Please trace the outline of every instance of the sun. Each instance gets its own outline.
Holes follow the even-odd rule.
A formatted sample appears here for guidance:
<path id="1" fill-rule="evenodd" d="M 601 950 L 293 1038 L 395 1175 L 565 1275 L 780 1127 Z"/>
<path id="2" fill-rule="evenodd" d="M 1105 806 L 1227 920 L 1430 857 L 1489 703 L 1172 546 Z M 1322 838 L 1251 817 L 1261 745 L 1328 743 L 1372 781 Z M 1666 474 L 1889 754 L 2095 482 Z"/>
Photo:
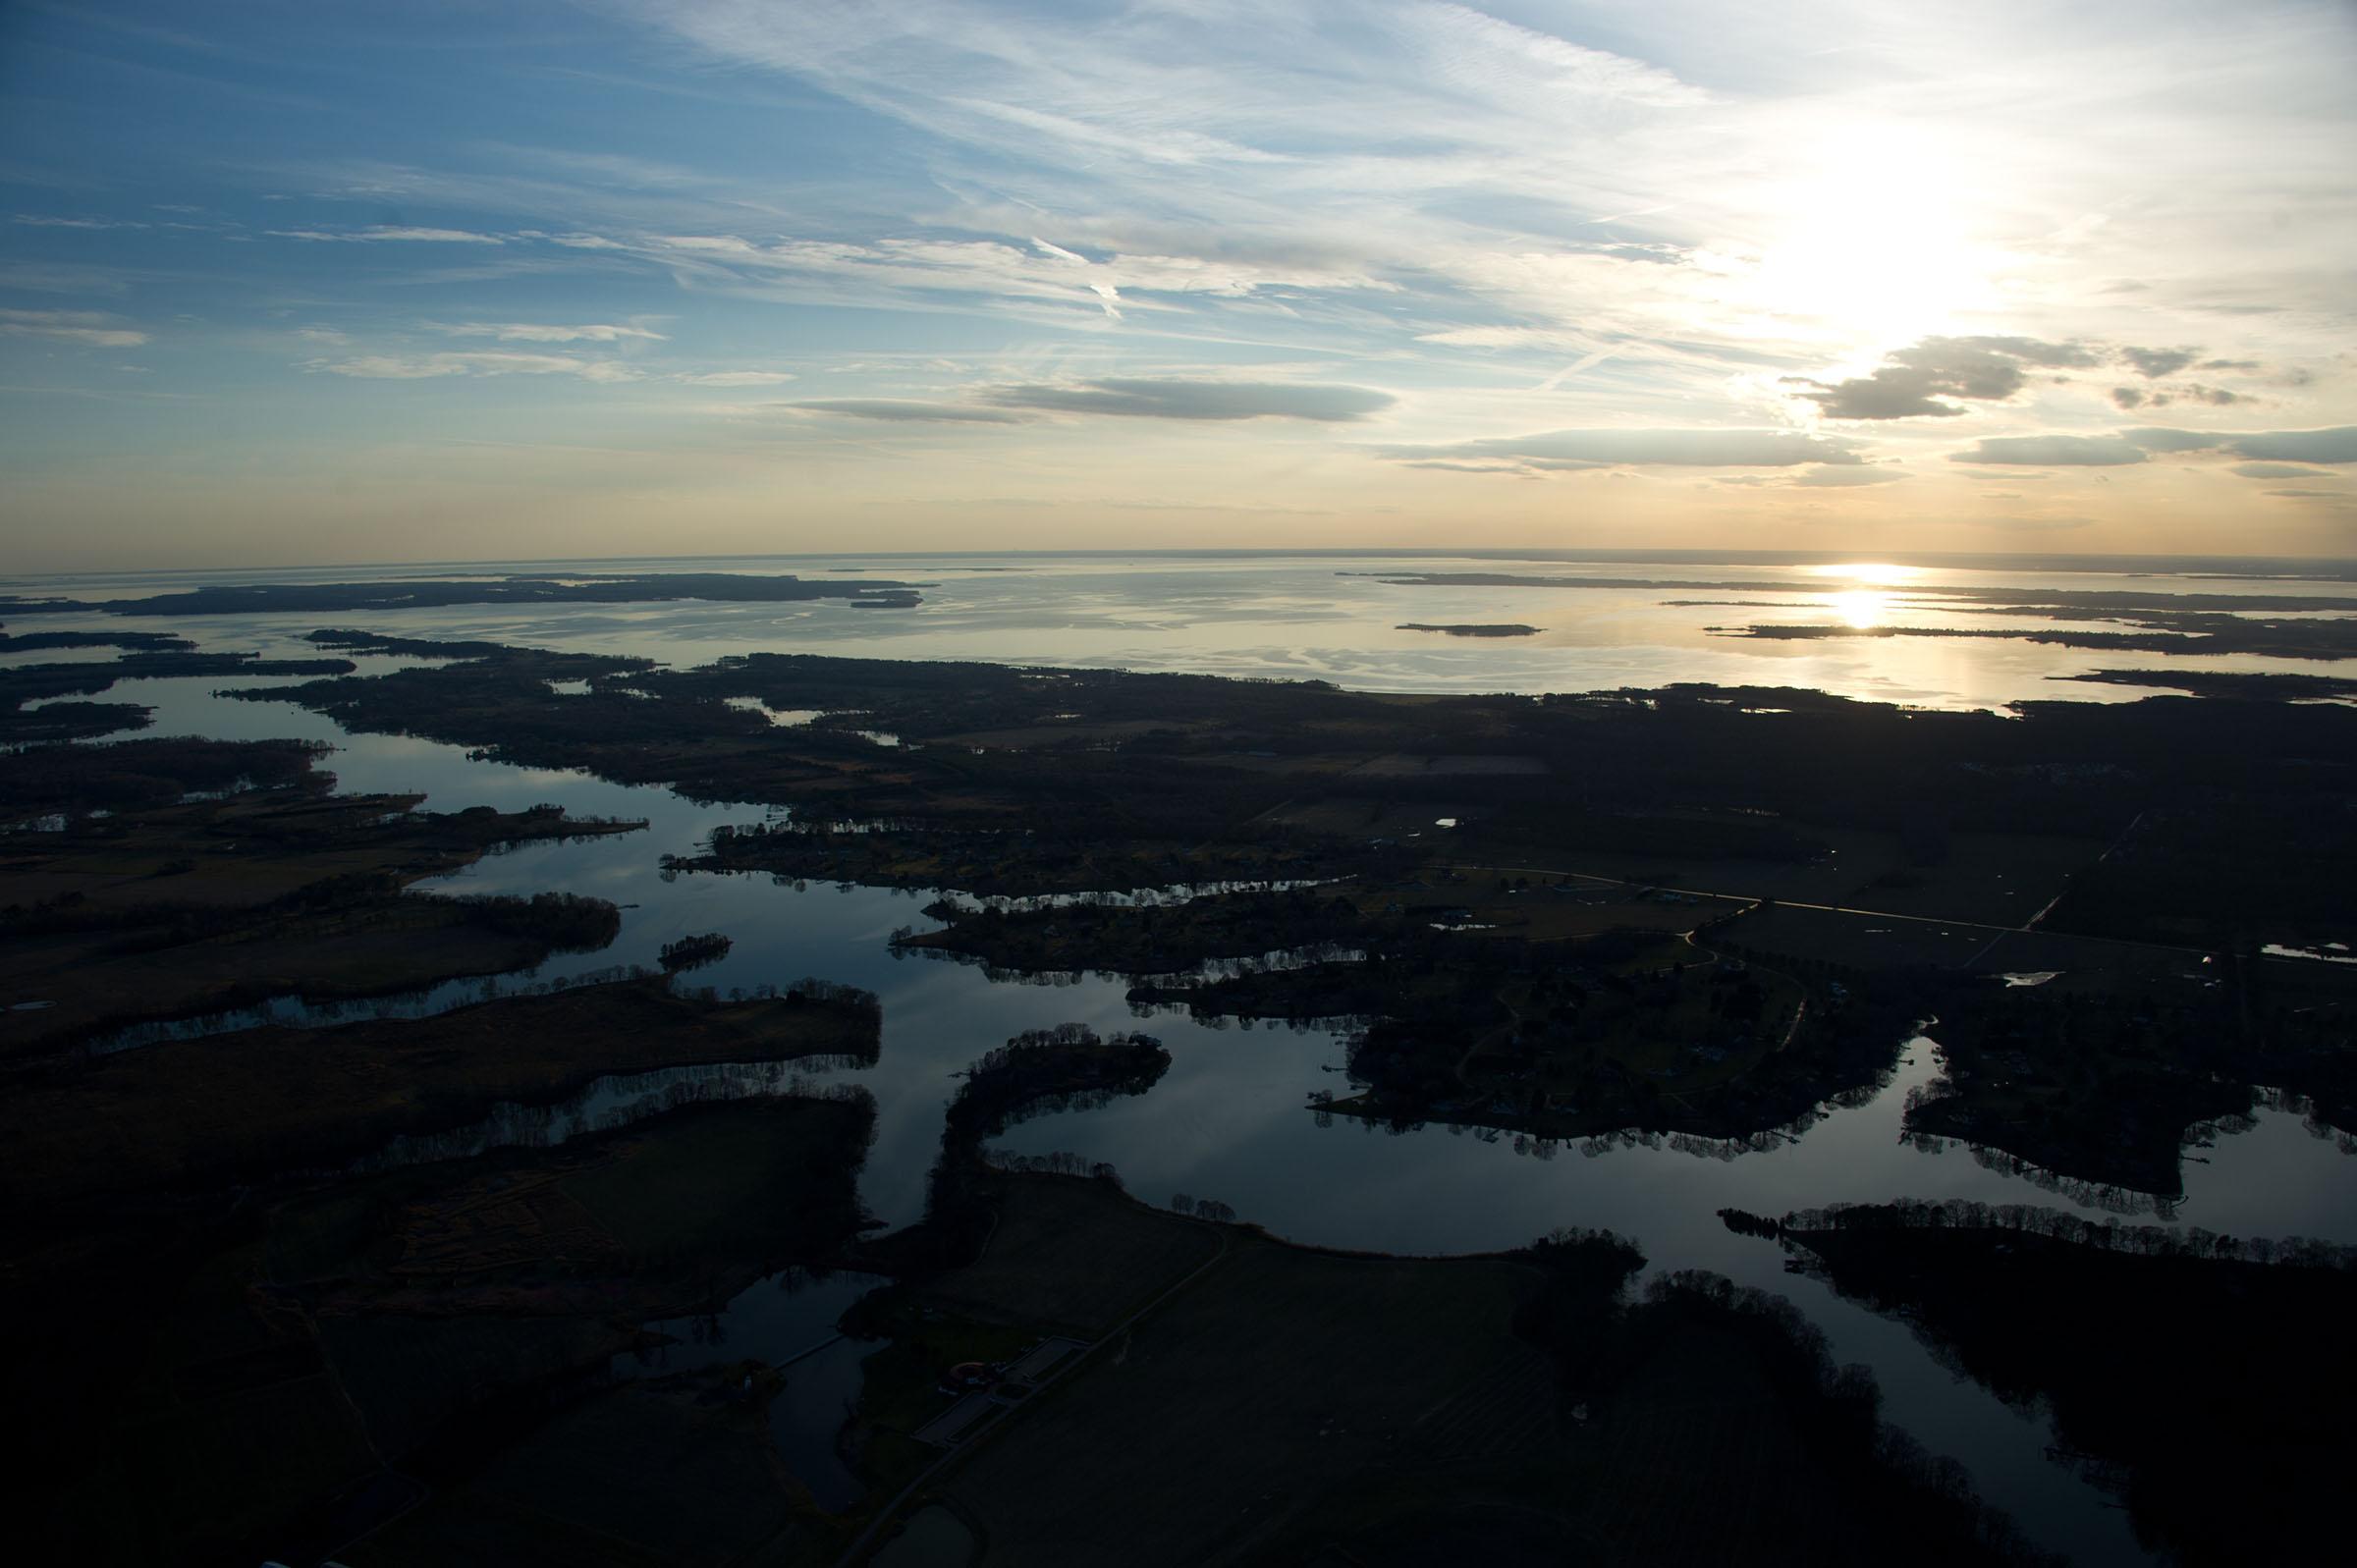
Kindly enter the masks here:
<path id="1" fill-rule="evenodd" d="M 1766 189 L 1754 266 L 1743 294 L 1750 309 L 1767 318 L 1873 352 L 1954 329 L 1957 318 L 1996 304 L 2004 258 L 1978 234 L 1969 182 L 1941 175 L 1954 159 L 1921 137 L 1886 125 L 1872 134 L 1827 139 L 1796 158 L 1794 172 Z"/>

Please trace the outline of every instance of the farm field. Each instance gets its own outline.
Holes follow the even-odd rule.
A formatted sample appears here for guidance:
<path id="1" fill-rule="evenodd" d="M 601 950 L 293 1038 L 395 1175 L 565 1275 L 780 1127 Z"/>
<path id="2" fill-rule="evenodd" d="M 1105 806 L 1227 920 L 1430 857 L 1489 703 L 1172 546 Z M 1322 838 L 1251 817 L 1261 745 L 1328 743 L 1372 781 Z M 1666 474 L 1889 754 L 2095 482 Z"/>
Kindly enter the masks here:
<path id="1" fill-rule="evenodd" d="M 1338 1256 L 1291 1249 L 1239 1230 L 1229 1254 L 1110 1351 L 1054 1387 L 956 1472 L 942 1488 L 985 1530 L 989 1563 L 1201 1562 L 1260 1539 L 1318 1493 L 1405 1439 L 1420 1418 L 1528 1352 L 1509 1331 L 1516 1300 L 1536 1288 L 1538 1271 L 1499 1259 L 1441 1263 Z M 1170 1219 L 1136 1209 L 1133 1222 L 1159 1231 Z"/>

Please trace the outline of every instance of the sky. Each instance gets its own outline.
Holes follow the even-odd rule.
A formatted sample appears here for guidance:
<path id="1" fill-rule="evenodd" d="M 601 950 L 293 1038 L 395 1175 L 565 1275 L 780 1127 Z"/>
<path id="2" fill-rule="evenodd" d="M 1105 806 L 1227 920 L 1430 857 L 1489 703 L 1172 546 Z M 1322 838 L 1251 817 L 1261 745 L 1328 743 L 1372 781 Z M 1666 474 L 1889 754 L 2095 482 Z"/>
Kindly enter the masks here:
<path id="1" fill-rule="evenodd" d="M 1446 4 L 1425 0 L 1195 0 L 1121 5 L 997 0 L 553 0 L 0 4 L 0 552 L 12 571 L 824 551 L 1399 546 L 2357 555 L 2357 7 L 2348 0 L 1898 5 L 1880 0 Z"/>

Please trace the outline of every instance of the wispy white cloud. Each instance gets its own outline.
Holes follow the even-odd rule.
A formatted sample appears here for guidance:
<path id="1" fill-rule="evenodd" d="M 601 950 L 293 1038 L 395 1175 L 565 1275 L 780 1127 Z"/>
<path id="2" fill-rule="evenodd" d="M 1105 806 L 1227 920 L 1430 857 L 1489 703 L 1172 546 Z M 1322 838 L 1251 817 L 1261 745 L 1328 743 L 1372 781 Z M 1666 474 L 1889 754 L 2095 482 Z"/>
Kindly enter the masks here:
<path id="1" fill-rule="evenodd" d="M 614 383 L 638 379 L 637 370 L 613 360 L 588 359 L 571 355 L 493 351 L 445 351 L 420 354 L 372 354 L 338 359 L 318 358 L 303 362 L 305 369 L 358 379 L 385 380 L 413 380 L 463 376 L 566 375 L 596 383 Z"/>
<path id="2" fill-rule="evenodd" d="M 1199 256 L 1117 253 L 1094 259 L 1050 242 L 897 237 L 858 242 L 752 238 L 719 233 L 665 235 L 614 241 L 610 245 L 665 267 L 692 286 L 748 290 L 812 302 L 866 304 L 964 296 L 1063 304 L 1120 320 L 1123 308 L 1168 310 L 1171 297 L 1192 296 L 1235 299 L 1274 290 L 1353 290 L 1393 292 L 1398 286 L 1360 270 L 1274 258 L 1212 259 Z"/>
<path id="3" fill-rule="evenodd" d="M 141 221 L 44 215 L 38 214 L 17 214 L 11 220 L 16 226 L 39 228 L 95 231 L 146 229 L 151 226 Z"/>
<path id="4" fill-rule="evenodd" d="M 427 329 L 454 337 L 488 337 L 504 342 L 546 343 L 596 342 L 615 343 L 632 340 L 663 342 L 666 335 L 635 325 L 610 324 L 467 323 L 426 322 Z"/>
<path id="5" fill-rule="evenodd" d="M 148 332 L 117 325 L 118 318 L 96 312 L 0 309 L 0 334 L 38 337 L 98 348 L 126 348 L 142 346 L 150 341 Z"/>
<path id="6" fill-rule="evenodd" d="M 1131 377 L 1100 379 L 1069 384 L 1036 384 L 993 387 L 982 395 L 993 406 L 1056 412 L 1196 421 L 1233 421 L 1271 418 L 1332 423 L 1361 420 L 1391 406 L 1397 400 L 1387 392 L 1352 386 Z"/>
<path id="7" fill-rule="evenodd" d="M 2330 470 L 2301 464 L 2272 461 L 2250 461 L 2233 465 L 2229 470 L 2238 476 L 2258 480 L 2319 480 L 2338 477 Z"/>
<path id="8" fill-rule="evenodd" d="M 1617 466 L 1784 468 L 1807 464 L 1852 465 L 1862 463 L 1858 442 L 1836 437 L 1775 429 L 1584 429 L 1480 439 L 1440 445 L 1395 445 L 1377 449 L 1385 456 L 1400 459 L 1493 465 L 1501 468 L 1567 471 Z"/>
<path id="9" fill-rule="evenodd" d="M 2086 437 L 2067 434 L 1983 438 L 1970 449 L 1951 455 L 1951 460 L 1962 463 L 2022 466 L 2121 466 L 2142 463 L 2150 459 L 2146 449 L 2120 436 Z"/>
<path id="10" fill-rule="evenodd" d="M 805 412 L 891 423 L 971 423 L 1001 425 L 1022 423 L 1025 417 L 1020 413 L 965 403 L 890 399 L 830 399 L 798 402 L 782 406 Z"/>
<path id="11" fill-rule="evenodd" d="M 1971 449 L 1952 458 L 1959 462 L 2053 466 L 2105 466 L 2140 463 L 2155 456 L 2181 457 L 2215 455 L 2253 460 L 2246 467 L 2270 468 L 2274 465 L 2357 463 L 2357 425 L 2322 429 L 2249 432 L 2197 431 L 2164 427 L 2139 427 L 2097 438 L 2058 434 L 1984 438 Z"/>
<path id="12" fill-rule="evenodd" d="M 308 229 L 267 231 L 274 237 L 312 243 L 412 243 L 501 245 L 507 243 L 501 236 L 457 229 L 388 225 L 379 225 L 357 230 L 331 231 Z"/>

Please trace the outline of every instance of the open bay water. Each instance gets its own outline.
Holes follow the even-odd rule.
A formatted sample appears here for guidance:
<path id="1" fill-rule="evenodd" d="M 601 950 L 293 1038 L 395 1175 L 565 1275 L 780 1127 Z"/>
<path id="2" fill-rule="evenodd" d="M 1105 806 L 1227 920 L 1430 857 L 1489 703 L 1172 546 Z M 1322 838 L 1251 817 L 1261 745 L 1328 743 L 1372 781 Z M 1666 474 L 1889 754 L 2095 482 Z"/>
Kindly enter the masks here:
<path id="1" fill-rule="evenodd" d="M 329 623 L 419 637 L 472 638 L 698 665 L 726 655 L 777 651 L 1325 679 L 1357 689 L 1428 692 L 1582 691 L 1687 681 L 1807 687 L 1854 697 L 1934 707 L 1991 707 L 2023 700 L 2132 701 L 2147 689 L 2061 679 L 2100 669 L 2317 673 L 2332 667 L 2306 660 L 2078 650 L 2001 639 L 1897 638 L 1746 639 L 1710 629 L 1758 623 L 2052 628 L 2035 617 L 1941 606 L 1949 590 L 2330 596 L 2357 614 L 2357 577 L 2344 563 L 2020 557 L 1863 561 L 1802 556 L 1448 555 L 1334 552 L 1305 554 L 944 555 L 513 563 L 0 579 L 0 592 L 104 600 L 186 590 L 210 583 L 357 581 L 431 577 L 696 570 L 891 579 L 922 584 L 923 604 L 908 610 L 852 610 L 843 602 L 493 606 L 165 619 L 7 615 L 12 630 L 119 628 L 201 634 L 206 647 L 250 647 L 281 654 L 303 633 Z M 1382 579 L 1415 573 L 1577 577 L 1628 586 L 1399 585 Z M 1531 637 L 1467 638 L 1399 629 L 1405 624 L 1531 624 Z"/>
<path id="2" fill-rule="evenodd" d="M 749 990 L 814 976 L 872 989 L 884 1002 L 883 1050 L 873 1067 L 813 1070 L 810 1082 L 860 1084 L 875 1098 L 879 1130 L 859 1183 L 869 1213 L 895 1226 L 915 1219 L 959 1071 L 1016 1032 L 1068 1022 L 1153 1033 L 1173 1051 L 1173 1069 L 1149 1094 L 1017 1124 L 999 1147 L 1110 1162 L 1148 1203 L 1181 1192 L 1220 1200 L 1278 1236 L 1312 1244 L 1433 1256 L 1515 1247 L 1563 1224 L 1613 1229 L 1637 1241 L 1654 1271 L 1705 1269 L 1790 1298 L 1828 1336 L 1836 1361 L 1865 1363 L 1883 1385 L 1886 1418 L 1966 1466 L 1979 1489 L 2041 1542 L 2089 1564 L 2139 1558 L 2123 1510 L 2046 1453 L 2054 1434 L 2043 1411 L 2014 1409 L 1942 1365 L 1909 1330 L 1785 1270 L 1779 1247 L 1726 1230 L 1719 1208 L 1770 1213 L 1848 1201 L 1965 1198 L 2104 1213 L 2096 1196 L 2049 1190 L 1953 1147 L 1920 1148 L 1898 1129 L 1906 1092 L 1936 1074 L 1937 1024 L 1908 1046 L 1889 1085 L 1754 1152 L 1695 1151 L 1672 1140 L 1554 1145 L 1435 1126 L 1399 1133 L 1311 1111 L 1309 1095 L 1339 1086 L 1345 1044 L 1335 1033 L 1275 1025 L 1211 1027 L 1178 1014 L 1134 1015 L 1123 980 L 1091 974 L 1049 985 L 993 980 L 981 967 L 893 952 L 894 928 L 922 927 L 933 892 L 795 884 L 760 875 L 672 875 L 660 857 L 692 852 L 719 824 L 759 821 L 775 808 L 689 802 L 668 791 L 471 759 L 460 748 L 405 736 L 356 734 L 288 704 L 224 700 L 212 687 L 293 683 L 210 677 L 126 681 L 101 699 L 152 704 L 155 734 L 311 738 L 338 748 L 324 763 L 345 790 L 419 792 L 430 810 L 559 802 L 576 815 L 647 818 L 643 834 L 521 846 L 425 886 L 456 892 L 576 892 L 624 905 L 622 935 L 606 950 L 559 956 L 491 990 L 587 977 L 623 964 L 653 965 L 663 943 L 710 930 L 736 939 L 729 955 L 685 983 Z M 23 618 L 11 630 L 109 626 L 179 631 L 208 648 L 276 651 L 319 623 L 648 655 L 682 664 L 762 649 L 1316 676 L 1388 690 L 1576 689 L 1686 679 L 1808 685 L 1944 706 L 1979 706 L 2022 695 L 2116 700 L 2135 691 L 2046 678 L 2125 657 L 1984 642 L 1735 643 L 1697 636 L 1695 618 L 1766 618 L 1767 610 L 1665 609 L 1662 590 L 1400 589 L 1333 573 L 1371 566 L 1329 558 L 1064 559 L 961 574 L 928 563 L 868 562 L 872 574 L 937 583 L 917 612 L 698 604 L 188 619 Z M 2357 1243 L 2357 1163 L 2288 1111 L 2266 1110 L 2187 1162 L 2183 1203 L 2129 1221 Z M 846 1282 L 784 1309 L 757 1285 L 717 1316 L 714 1355 L 786 1359 L 821 1338 Z M 657 1085 L 607 1085 L 555 1111 L 498 1119 L 415 1156 L 567 1137 L 659 1107 Z M 804 1455 L 824 1446 L 845 1396 L 841 1352 L 788 1386 L 774 1414 L 783 1447 Z M 1561 641 L 1471 644 L 1389 629 L 1400 621 L 1560 622 Z M 1680 563 L 1618 567 L 1632 576 L 1790 580 L 1795 567 Z M 389 1013 L 435 1011 L 487 994 L 478 980 L 381 1004 Z M 1604 572 L 1604 567 L 1415 561 L 1409 568 Z M 2281 580 L 2187 581 L 2188 591 L 2290 591 Z M 2100 587 L 2100 572 L 2056 578 L 2065 588 Z M 129 593 L 120 581 L 52 591 Z M 1864 591 L 1853 572 L 1826 596 Z M 279 1014 L 330 1022 L 290 1002 Z"/>

